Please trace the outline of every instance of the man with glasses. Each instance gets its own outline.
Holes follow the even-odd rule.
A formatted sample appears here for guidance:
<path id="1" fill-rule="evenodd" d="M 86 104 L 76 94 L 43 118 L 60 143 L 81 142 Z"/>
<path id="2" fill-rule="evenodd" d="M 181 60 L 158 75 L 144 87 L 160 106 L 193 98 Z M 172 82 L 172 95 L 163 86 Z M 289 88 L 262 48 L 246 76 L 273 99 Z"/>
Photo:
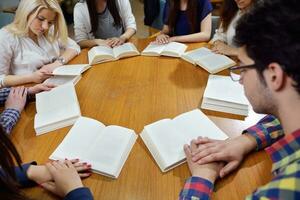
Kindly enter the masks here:
<path id="1" fill-rule="evenodd" d="M 271 158 L 273 163 L 272 171 L 273 179 L 265 185 L 259 188 L 247 197 L 247 199 L 300 199 L 300 75 L 300 0 L 265 0 L 251 10 L 240 19 L 237 26 L 235 40 L 240 47 L 238 57 L 243 65 L 230 68 L 230 73 L 233 80 L 238 81 L 244 86 L 245 93 L 255 112 L 271 114 L 263 119 L 256 125 L 248 129 L 239 137 L 223 141 L 218 141 L 200 137 L 184 147 L 192 177 L 189 178 L 180 194 L 180 199 L 190 200 L 203 199 L 209 199 L 213 189 L 213 184 L 218 177 L 223 177 L 238 166 L 245 155 L 254 150 L 259 150 L 264 148 Z M 283 133 L 278 120 L 273 115 L 280 119 L 283 129 Z"/>

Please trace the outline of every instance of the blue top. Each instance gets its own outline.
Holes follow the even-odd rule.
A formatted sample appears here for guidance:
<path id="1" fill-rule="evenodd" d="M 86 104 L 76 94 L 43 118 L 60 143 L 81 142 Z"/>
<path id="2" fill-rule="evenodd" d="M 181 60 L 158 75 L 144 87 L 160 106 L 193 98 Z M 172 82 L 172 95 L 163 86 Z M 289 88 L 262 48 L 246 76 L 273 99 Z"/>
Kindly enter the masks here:
<path id="1" fill-rule="evenodd" d="M 186 11 L 179 10 L 177 14 L 177 16 L 175 26 L 172 34 L 176 36 L 182 35 L 186 35 L 194 33 L 200 32 L 200 24 L 202 21 L 208 14 L 212 12 L 212 6 L 209 0 L 197 0 L 197 18 L 195 30 L 193 33 L 188 22 L 188 17 Z M 163 21 L 165 25 L 167 25 L 170 9 L 170 5 L 169 0 L 167 0 L 164 8 L 163 17 Z"/>
<path id="2" fill-rule="evenodd" d="M 22 165 L 22 168 L 18 167 L 15 167 L 15 171 L 16 175 L 18 181 L 22 187 L 30 187 L 36 185 L 36 183 L 29 179 L 28 179 L 27 175 L 27 171 L 31 164 L 32 165 L 36 165 L 36 162 L 31 162 L 33 163 L 29 163 Z M 64 198 L 64 200 L 93 200 L 93 197 L 89 189 L 85 187 L 81 187 L 73 190 L 67 194 Z M 0 170 L 0 175 L 3 176 L 3 172 L 4 171 Z"/>

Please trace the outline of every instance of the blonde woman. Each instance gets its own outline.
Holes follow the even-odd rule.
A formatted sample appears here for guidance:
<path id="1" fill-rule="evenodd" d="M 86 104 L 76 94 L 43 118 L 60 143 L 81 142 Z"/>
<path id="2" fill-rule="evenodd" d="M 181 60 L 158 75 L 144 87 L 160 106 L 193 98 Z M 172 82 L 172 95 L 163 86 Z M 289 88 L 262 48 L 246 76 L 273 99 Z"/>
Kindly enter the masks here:
<path id="1" fill-rule="evenodd" d="M 80 53 L 80 48 L 74 41 L 69 38 L 65 21 L 59 3 L 55 0 L 21 0 L 19 5 L 13 22 L 0 30 L 0 87 L 9 86 L 13 86 L 32 82 L 36 83 L 40 83 L 51 76 L 51 72 L 57 67 L 66 63 Z"/>

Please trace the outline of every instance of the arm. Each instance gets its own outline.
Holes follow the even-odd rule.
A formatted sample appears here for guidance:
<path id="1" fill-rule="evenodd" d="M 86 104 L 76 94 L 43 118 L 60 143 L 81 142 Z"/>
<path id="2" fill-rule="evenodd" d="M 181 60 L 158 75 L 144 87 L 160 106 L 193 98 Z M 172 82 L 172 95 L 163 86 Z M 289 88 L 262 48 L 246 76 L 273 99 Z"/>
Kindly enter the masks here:
<path id="1" fill-rule="evenodd" d="M 201 29 L 201 32 L 187 35 L 179 36 L 174 36 L 169 39 L 171 43 L 172 41 L 181 42 L 204 42 L 209 40 L 211 32 L 211 13 L 210 13 L 202 20 L 200 24 Z"/>
<path id="2" fill-rule="evenodd" d="M 208 139 L 209 138 L 198 138 L 197 143 L 199 146 L 197 150 L 193 155 L 193 161 L 198 162 L 198 164 L 203 164 L 218 161 L 223 161 L 227 164 L 221 169 L 220 174 L 221 177 L 224 177 L 239 166 L 245 156 L 249 153 L 254 150 L 258 150 L 262 149 L 280 139 L 283 135 L 283 131 L 281 126 L 278 120 L 274 116 L 268 115 L 261 120 L 255 125 L 251 127 L 244 131 L 242 135 L 237 137 L 228 139 L 224 141 Z"/>
<path id="3" fill-rule="evenodd" d="M 186 155 L 187 161 L 190 171 L 192 175 L 186 182 L 181 192 L 180 193 L 179 199 L 182 200 L 206 200 L 210 199 L 210 197 L 213 191 L 213 185 L 217 178 L 219 174 L 219 172 L 223 164 L 215 162 L 216 163 L 212 163 L 200 165 L 192 160 L 192 155 L 194 151 L 197 151 L 197 147 L 196 140 L 192 140 L 190 146 L 186 145 L 184 146 L 184 150 Z"/>
<path id="4" fill-rule="evenodd" d="M 256 146 L 256 150 L 258 151 L 265 148 L 269 146 L 284 136 L 283 128 L 282 127 L 278 119 L 272 115 L 268 115 L 262 119 L 255 125 L 243 131 L 243 134 L 246 134 L 250 135 L 255 138 L 257 144 Z"/>

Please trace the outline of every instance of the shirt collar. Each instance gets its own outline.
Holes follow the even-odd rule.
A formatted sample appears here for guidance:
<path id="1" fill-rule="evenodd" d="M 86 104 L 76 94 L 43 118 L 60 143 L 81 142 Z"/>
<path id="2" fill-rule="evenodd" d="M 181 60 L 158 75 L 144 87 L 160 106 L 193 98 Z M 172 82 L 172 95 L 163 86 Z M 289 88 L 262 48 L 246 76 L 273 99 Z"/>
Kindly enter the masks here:
<path id="1" fill-rule="evenodd" d="M 279 140 L 271 145 L 271 146 L 265 149 L 266 151 L 270 156 L 273 162 L 272 171 L 272 173 L 276 172 L 277 170 L 285 167 L 294 161 L 300 159 L 300 128 L 292 133 L 284 136 L 284 137 Z"/>

